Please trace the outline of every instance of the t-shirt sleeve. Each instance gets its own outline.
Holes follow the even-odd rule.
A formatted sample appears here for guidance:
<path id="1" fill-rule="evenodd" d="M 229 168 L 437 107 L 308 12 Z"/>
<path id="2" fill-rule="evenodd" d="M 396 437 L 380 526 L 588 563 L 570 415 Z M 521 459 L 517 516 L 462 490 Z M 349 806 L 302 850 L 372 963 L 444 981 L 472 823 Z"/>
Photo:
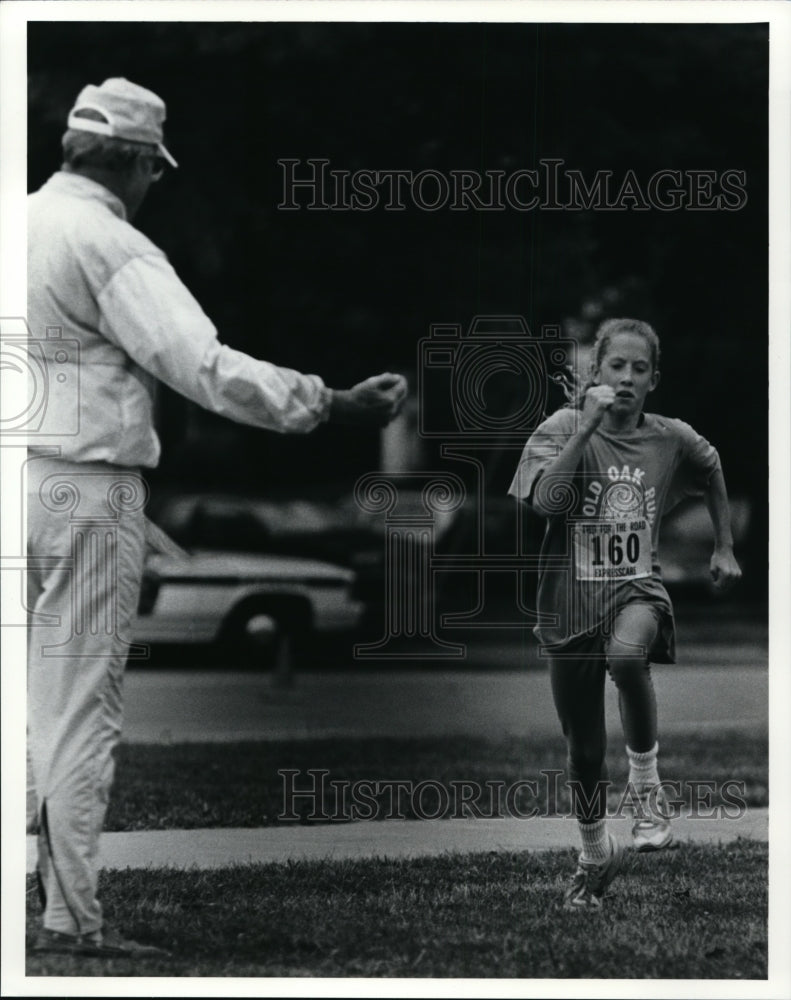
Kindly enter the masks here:
<path id="1" fill-rule="evenodd" d="M 579 420 L 579 412 L 568 407 L 555 412 L 532 433 L 525 446 L 511 484 L 507 493 L 519 500 L 531 501 L 534 486 L 547 467 L 558 455 L 577 428 Z"/>
<path id="2" fill-rule="evenodd" d="M 678 419 L 673 422 L 679 440 L 680 460 L 672 482 L 665 508 L 665 513 L 685 498 L 702 496 L 713 474 L 721 468 L 719 456 L 715 447 L 689 425 Z"/>

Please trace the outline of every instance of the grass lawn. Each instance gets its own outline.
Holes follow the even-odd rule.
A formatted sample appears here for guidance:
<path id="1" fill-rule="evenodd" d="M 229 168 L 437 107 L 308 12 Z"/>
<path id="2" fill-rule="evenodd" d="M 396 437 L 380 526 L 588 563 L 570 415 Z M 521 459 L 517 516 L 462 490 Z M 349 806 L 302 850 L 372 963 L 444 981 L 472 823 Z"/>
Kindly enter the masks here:
<path id="1" fill-rule="evenodd" d="M 590 916 L 564 912 L 559 904 L 574 868 L 576 851 L 463 854 L 411 860 L 370 859 L 244 866 L 211 871 L 135 870 L 101 872 L 100 894 L 108 921 L 132 937 L 166 946 L 174 957 L 138 963 L 30 955 L 28 975 L 473 978 L 765 978 L 767 973 L 767 844 L 744 840 L 717 847 L 685 843 L 677 850 L 648 856 L 631 853 L 603 913 Z M 283 784 L 278 769 L 327 769 L 327 780 L 504 782 L 539 778 L 541 769 L 564 769 L 563 740 L 440 738 L 411 740 L 371 739 L 220 744 L 122 745 L 106 826 L 108 831 L 276 824 L 283 809 Z M 668 780 L 714 782 L 713 804 L 724 781 L 742 781 L 747 805 L 767 805 L 767 749 L 765 737 L 726 733 L 667 737 L 661 747 L 662 776 Z M 621 748 L 614 740 L 607 755 L 616 803 L 628 772 Z M 40 914 L 32 878 L 28 880 L 27 937 L 34 935 Z M 537 795 L 526 789 L 518 808 L 547 807 L 545 784 L 539 783 Z M 334 789 L 327 783 L 324 802 L 330 814 L 336 807 Z M 562 790 L 557 809 L 567 811 L 568 799 Z"/>
<path id="2" fill-rule="evenodd" d="M 321 768 L 330 772 L 325 781 L 324 811 L 331 816 L 336 808 L 336 793 L 330 781 L 437 781 L 448 787 L 454 781 L 478 782 L 484 791 L 477 801 L 485 815 L 493 799 L 484 782 L 503 782 L 506 787 L 524 779 L 537 781 L 536 794 L 524 787 L 516 797 L 516 807 L 524 813 L 535 807 L 546 811 L 549 783 L 539 778 L 541 769 L 565 769 L 565 750 L 561 736 L 546 738 L 484 740 L 472 738 L 396 739 L 337 739 L 316 741 L 149 745 L 121 744 L 116 777 L 105 826 L 110 831 L 179 828 L 258 827 L 275 823 L 284 810 L 284 782 L 277 770 L 289 768 L 302 772 L 293 782 L 296 787 L 309 787 L 314 780 L 304 772 Z M 744 800 L 748 806 L 767 806 L 767 738 L 737 732 L 694 736 L 669 736 L 662 742 L 660 756 L 661 775 L 665 780 L 715 782 L 712 804 L 719 804 L 722 784 L 727 781 L 744 782 Z M 607 754 L 613 790 L 609 800 L 613 809 L 621 797 L 628 770 L 623 749 L 614 739 Z M 561 775 L 557 808 L 568 813 L 568 798 Z M 296 814 L 307 814 L 314 806 L 306 800 L 294 802 Z M 413 818 L 409 796 L 403 799 L 404 816 Z M 390 803 L 389 793 L 378 797 L 384 815 Z M 427 796 L 423 808 L 432 809 L 431 795 Z"/>
<path id="3" fill-rule="evenodd" d="M 169 947 L 174 957 L 135 963 L 32 955 L 27 962 L 27 975 L 334 977 L 630 978 L 761 979 L 767 974 L 767 844 L 738 841 L 716 848 L 685 844 L 675 851 L 649 856 L 631 854 L 602 912 L 591 916 L 562 911 L 559 898 L 575 863 L 572 850 L 543 853 L 487 853 L 403 861 L 370 860 L 249 866 L 208 872 L 177 872 L 170 870 L 102 872 L 100 892 L 108 919 L 134 937 Z M 33 935 L 39 908 L 31 877 L 28 883 L 28 936 Z"/>

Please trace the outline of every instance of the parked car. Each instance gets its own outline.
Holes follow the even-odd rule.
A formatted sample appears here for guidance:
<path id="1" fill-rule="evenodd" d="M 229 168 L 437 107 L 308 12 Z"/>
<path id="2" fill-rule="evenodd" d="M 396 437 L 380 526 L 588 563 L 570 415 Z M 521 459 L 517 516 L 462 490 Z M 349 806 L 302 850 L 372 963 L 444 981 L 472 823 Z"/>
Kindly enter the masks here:
<path id="1" fill-rule="evenodd" d="M 353 596 L 355 576 L 349 569 L 313 559 L 277 555 L 196 549 L 182 555 L 153 554 L 147 558 L 138 613 L 133 627 L 132 642 L 148 644 L 214 644 L 239 663 L 266 660 L 268 645 L 273 651 L 277 637 L 289 636 L 296 656 L 306 655 L 316 637 L 349 637 L 349 648 L 365 606 Z"/>
<path id="2" fill-rule="evenodd" d="M 330 499 L 297 499 L 275 500 L 207 492 L 177 493 L 161 501 L 155 509 L 156 522 L 177 542 L 191 551 L 222 551 L 237 554 L 275 556 L 319 561 L 350 571 L 353 581 L 350 599 L 361 606 L 358 641 L 377 638 L 384 622 L 386 515 L 363 511 L 351 493 Z M 399 513 L 420 513 L 424 510 L 420 492 L 402 490 L 399 499 Z M 452 524 L 452 515 L 436 517 L 435 540 L 443 538 Z"/>
<path id="3" fill-rule="evenodd" d="M 267 635 L 289 635 L 294 640 L 298 657 L 304 661 L 310 650 L 319 658 L 333 640 L 350 657 L 354 643 L 379 639 L 386 621 L 386 518 L 361 511 L 350 494 L 332 501 L 302 500 L 277 501 L 210 493 L 172 495 L 156 511 L 156 520 L 190 555 L 152 557 L 148 561 L 134 639 L 140 643 L 215 643 L 242 659 L 260 659 Z M 480 604 L 482 583 L 475 556 L 539 552 L 544 526 L 542 519 L 507 496 L 487 496 L 483 515 L 475 497 L 470 497 L 454 514 L 435 526 L 432 555 L 438 556 L 439 567 L 432 581 L 435 615 L 464 614 Z M 708 569 L 713 535 L 703 501 L 691 501 L 673 511 L 663 525 L 660 553 L 664 579 L 678 596 L 693 595 L 710 584 Z M 489 572 L 486 581 L 486 603 L 493 622 L 501 619 L 500 604 L 513 618 L 515 594 L 512 572 Z M 742 551 L 750 523 L 750 502 L 737 498 L 731 501 L 734 536 Z M 521 605 L 534 604 L 535 572 L 520 575 Z M 414 495 L 415 510 L 420 511 L 420 494 Z M 460 559 L 460 569 L 453 566 L 455 556 Z"/>

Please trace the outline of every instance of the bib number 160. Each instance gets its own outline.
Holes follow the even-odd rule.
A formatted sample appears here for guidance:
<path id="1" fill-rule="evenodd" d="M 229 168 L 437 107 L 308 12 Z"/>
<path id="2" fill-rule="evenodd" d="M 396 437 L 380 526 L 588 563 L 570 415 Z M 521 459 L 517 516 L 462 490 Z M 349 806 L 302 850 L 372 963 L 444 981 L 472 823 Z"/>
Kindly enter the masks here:
<path id="1" fill-rule="evenodd" d="M 625 557 L 629 564 L 635 564 L 639 561 L 640 553 L 640 537 L 633 531 L 626 536 L 625 543 L 620 534 L 614 534 L 605 539 L 598 535 L 592 536 L 593 555 L 592 566 L 603 566 L 607 563 L 613 566 L 621 565 Z"/>
<path id="2" fill-rule="evenodd" d="M 576 523 L 573 533 L 576 576 L 577 580 L 637 579 L 649 576 L 651 572 L 651 539 L 649 525 L 645 519 L 628 522 L 625 528 L 612 522 L 591 521 Z"/>

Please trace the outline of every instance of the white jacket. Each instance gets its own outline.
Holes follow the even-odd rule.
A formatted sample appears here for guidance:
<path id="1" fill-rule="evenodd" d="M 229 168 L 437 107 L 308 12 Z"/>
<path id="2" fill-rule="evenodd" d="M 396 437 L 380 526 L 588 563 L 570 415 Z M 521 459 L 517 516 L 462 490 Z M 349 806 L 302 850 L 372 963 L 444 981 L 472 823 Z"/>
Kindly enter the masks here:
<path id="1" fill-rule="evenodd" d="M 219 343 L 214 326 L 176 274 L 163 252 L 127 221 L 123 203 L 105 187 L 76 173 L 58 172 L 29 198 L 28 251 L 28 321 L 38 358 L 43 357 L 49 386 L 45 419 L 31 437 L 30 445 L 58 445 L 62 459 L 80 462 L 101 461 L 123 466 L 155 467 L 161 446 L 153 424 L 153 377 L 207 409 L 241 423 L 282 432 L 308 432 L 328 417 L 331 394 L 320 378 L 259 361 Z"/>

